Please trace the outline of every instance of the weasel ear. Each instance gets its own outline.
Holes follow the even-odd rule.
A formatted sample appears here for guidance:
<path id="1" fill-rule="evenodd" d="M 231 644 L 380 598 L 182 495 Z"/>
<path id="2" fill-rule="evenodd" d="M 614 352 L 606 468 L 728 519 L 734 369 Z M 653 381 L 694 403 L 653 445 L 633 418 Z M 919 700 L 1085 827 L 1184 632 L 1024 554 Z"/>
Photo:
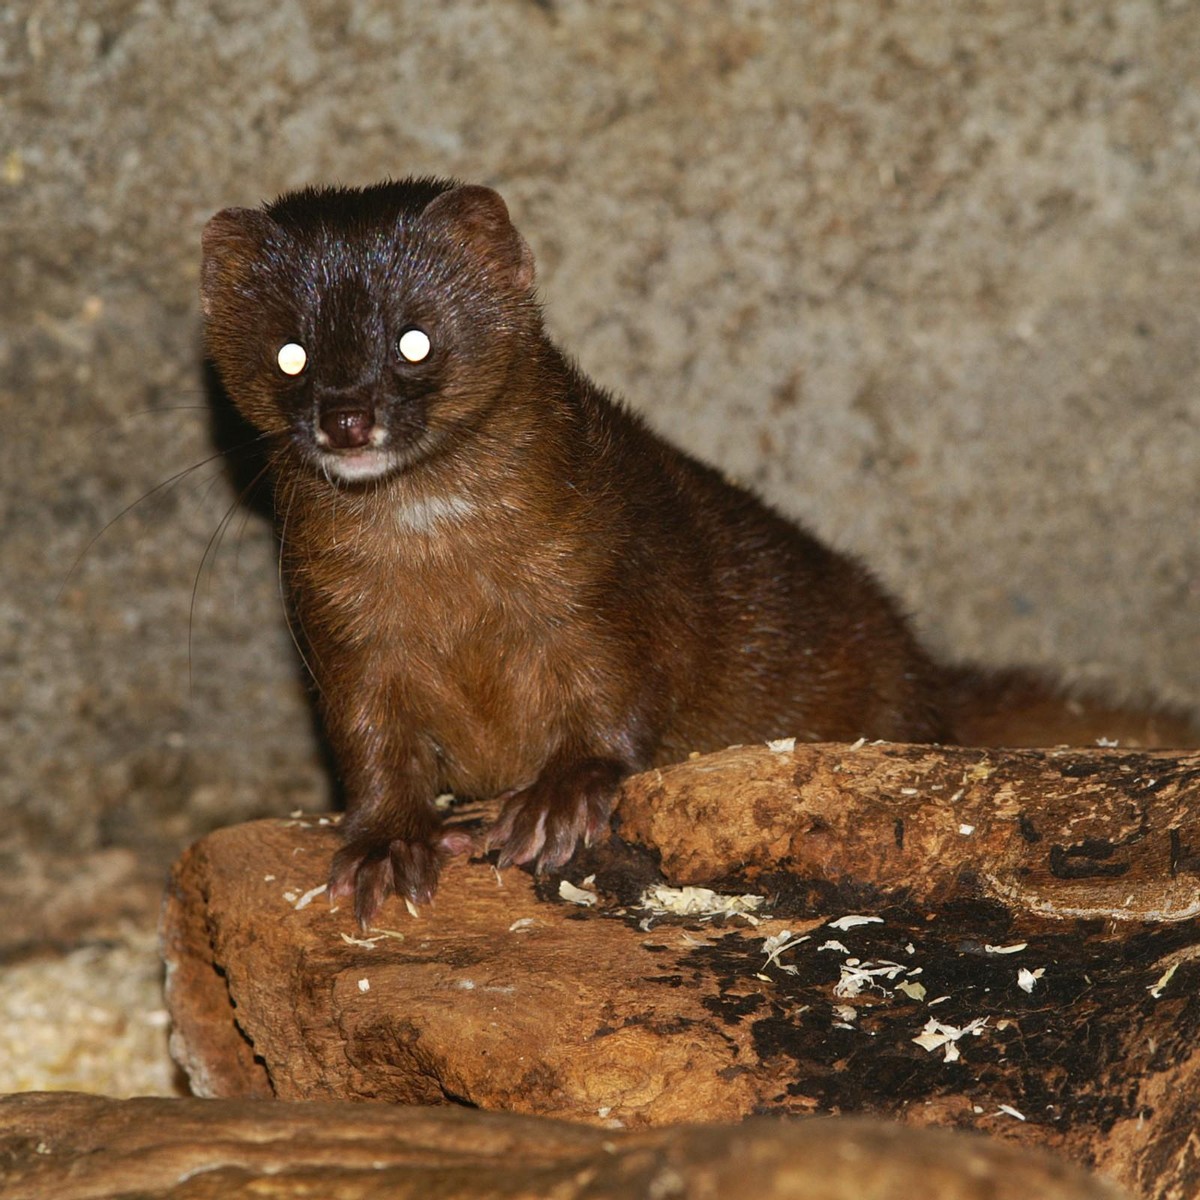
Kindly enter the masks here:
<path id="1" fill-rule="evenodd" d="M 506 273 L 515 291 L 526 291 L 533 286 L 535 275 L 534 256 L 525 240 L 512 224 L 506 204 L 500 195 L 492 189 L 475 185 L 463 185 L 439 194 L 423 210 L 422 219 L 450 225 L 471 253 L 488 265 Z"/>
<path id="2" fill-rule="evenodd" d="M 221 294 L 246 276 L 249 264 L 260 255 L 271 231 L 278 228 L 264 211 L 245 208 L 227 208 L 218 212 L 207 222 L 202 233 L 201 296 L 202 309 L 205 317 L 212 317 Z"/>

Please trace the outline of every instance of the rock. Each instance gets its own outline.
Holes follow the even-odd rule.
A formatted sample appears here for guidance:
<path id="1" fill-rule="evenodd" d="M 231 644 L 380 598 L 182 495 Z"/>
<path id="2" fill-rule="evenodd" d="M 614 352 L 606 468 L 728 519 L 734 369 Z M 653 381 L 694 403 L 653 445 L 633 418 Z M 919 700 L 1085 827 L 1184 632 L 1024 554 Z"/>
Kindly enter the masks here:
<path id="1" fill-rule="evenodd" d="M 176 867 L 163 922 L 174 1052 L 201 1095 L 446 1102 L 635 1127 L 770 1114 L 869 1112 L 918 1124 L 954 1124 L 1056 1149 L 1150 1196 L 1200 1184 L 1188 1150 L 1200 1093 L 1200 976 L 1194 875 L 1196 756 L 978 752 L 895 746 L 801 747 L 790 753 L 740 748 L 630 780 L 617 810 L 622 833 L 659 853 L 672 883 L 704 881 L 765 897 L 752 916 L 657 916 L 638 904 L 648 857 L 617 844 L 593 855 L 595 904 L 562 901 L 555 882 L 462 860 L 446 869 L 436 904 L 413 919 L 396 903 L 384 928 L 361 934 L 348 911 L 330 911 L 320 893 L 337 838 L 327 821 L 260 822 L 219 832 L 196 844 Z"/>
<path id="2" fill-rule="evenodd" d="M 779 1122 L 758 1118 L 737 1126 L 685 1126 L 653 1131 L 617 1132 L 513 1115 L 369 1104 L 136 1099 L 120 1102 L 81 1094 L 28 1094 L 0 1098 L 0 1171 L 6 1200 L 81 1200 L 136 1196 L 141 1200 L 285 1200 L 319 1195 L 324 1200 L 402 1200 L 406 1197 L 475 1200 L 670 1198 L 744 1200 L 854 1200 L 874 1196 L 919 1196 L 935 1200 L 1120 1200 L 1117 1189 L 1046 1156 L 989 1140 L 945 1131 L 915 1130 L 863 1119 Z"/>

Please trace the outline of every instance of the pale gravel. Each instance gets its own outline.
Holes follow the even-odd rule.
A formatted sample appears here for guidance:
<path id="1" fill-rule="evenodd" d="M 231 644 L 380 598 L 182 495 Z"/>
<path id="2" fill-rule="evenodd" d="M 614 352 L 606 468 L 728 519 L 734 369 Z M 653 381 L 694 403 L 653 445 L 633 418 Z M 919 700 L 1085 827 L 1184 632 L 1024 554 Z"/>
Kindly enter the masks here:
<path id="1" fill-rule="evenodd" d="M 45 957 L 5 967 L 0 984 L 0 1092 L 79 1090 L 118 1097 L 179 1094 L 176 1070 L 167 1053 L 167 1016 L 162 997 L 162 970 L 154 932 L 127 928 L 116 943 L 82 946 L 60 957 Z"/>

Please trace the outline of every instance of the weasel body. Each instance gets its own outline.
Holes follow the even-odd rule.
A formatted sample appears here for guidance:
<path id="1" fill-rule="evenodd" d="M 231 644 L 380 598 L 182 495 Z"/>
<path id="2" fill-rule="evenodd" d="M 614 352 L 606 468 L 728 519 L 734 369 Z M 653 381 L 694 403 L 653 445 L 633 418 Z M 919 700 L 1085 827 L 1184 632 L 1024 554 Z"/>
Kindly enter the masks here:
<path id="1" fill-rule="evenodd" d="M 443 829 L 432 802 L 439 792 L 506 798 L 488 840 L 502 862 L 560 866 L 582 840 L 604 833 L 615 789 L 628 773 L 734 743 L 791 735 L 810 740 L 954 741 L 963 711 L 964 675 L 948 676 L 927 657 L 895 606 L 867 572 L 658 436 L 580 372 L 548 339 L 534 294 L 534 259 L 495 191 L 424 178 L 359 189 L 306 189 L 259 210 L 223 209 L 204 229 L 202 287 L 208 350 L 236 407 L 270 440 L 286 578 L 346 792 L 345 844 L 332 865 L 331 893 L 351 897 L 365 926 L 392 892 L 421 903 L 431 898 L 441 860 L 467 844 Z"/>

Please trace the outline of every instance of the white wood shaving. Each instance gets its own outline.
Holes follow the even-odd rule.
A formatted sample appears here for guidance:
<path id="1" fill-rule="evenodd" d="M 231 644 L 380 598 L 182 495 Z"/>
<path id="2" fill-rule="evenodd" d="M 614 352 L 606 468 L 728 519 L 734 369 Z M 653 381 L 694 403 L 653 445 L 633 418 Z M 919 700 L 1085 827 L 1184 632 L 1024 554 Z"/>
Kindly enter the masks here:
<path id="1" fill-rule="evenodd" d="M 984 949 L 986 953 L 990 954 L 1003 955 L 1017 953 L 1026 950 L 1029 943 L 1023 942 L 1002 946 L 985 944 Z"/>
<path id="2" fill-rule="evenodd" d="M 309 906 L 313 899 L 327 891 L 328 884 L 322 884 L 307 891 L 296 900 L 293 906 L 295 910 L 299 911 Z"/>
<path id="3" fill-rule="evenodd" d="M 998 1106 L 999 1112 L 1010 1116 L 1023 1122 L 1027 1120 L 1026 1116 L 1014 1107 L 1004 1104 Z"/>
<path id="4" fill-rule="evenodd" d="M 906 995 L 911 999 L 919 1002 L 925 999 L 926 991 L 923 985 L 918 982 L 903 981 L 896 985 L 896 990 Z"/>
<path id="5" fill-rule="evenodd" d="M 848 948 L 842 942 L 831 939 L 822 944 L 818 949 L 820 951 L 831 951 L 846 954 L 850 953 Z"/>
<path id="6" fill-rule="evenodd" d="M 739 896 L 719 894 L 710 889 L 690 886 L 679 888 L 673 888 L 662 885 L 653 885 L 644 891 L 639 902 L 642 907 L 649 909 L 656 915 L 676 915 L 697 916 L 705 919 L 722 915 L 746 915 L 761 907 L 765 900 L 763 896 L 748 894 Z"/>
<path id="7" fill-rule="evenodd" d="M 779 960 L 781 954 L 787 950 L 803 942 L 810 940 L 809 935 L 794 935 L 786 929 L 775 935 L 766 938 L 763 942 L 762 950 L 766 957 L 763 968 L 773 965 L 790 974 L 798 974 L 798 966 L 782 964 Z"/>
<path id="8" fill-rule="evenodd" d="M 852 1023 L 842 1027 L 854 1028 L 853 1023 L 857 1021 L 858 1015 L 858 1011 L 854 1006 L 846 1005 L 834 1005 L 832 1011 L 842 1022 Z"/>
<path id="9" fill-rule="evenodd" d="M 508 928 L 508 932 L 518 932 L 526 930 L 534 926 L 536 920 L 530 917 L 526 917 L 515 920 Z"/>
<path id="10" fill-rule="evenodd" d="M 419 909 L 411 899 L 405 896 L 405 902 L 406 908 L 410 916 L 414 918 L 419 918 L 420 914 Z"/>
<path id="11" fill-rule="evenodd" d="M 572 884 L 565 879 L 560 882 L 558 893 L 561 898 L 571 903 L 581 906 L 593 906 L 598 902 L 598 895 L 593 891 L 587 891 Z"/>
<path id="12" fill-rule="evenodd" d="M 795 737 L 789 737 L 767 741 L 767 748 L 773 752 L 778 753 L 794 752 L 796 741 Z"/>
<path id="13" fill-rule="evenodd" d="M 370 987 L 369 981 L 366 977 L 358 979 L 357 986 L 360 993 L 366 993 Z"/>
<path id="14" fill-rule="evenodd" d="M 855 927 L 875 923 L 884 923 L 883 918 L 876 916 L 867 916 L 852 914 L 827 922 L 829 927 L 843 932 Z"/>
<path id="15" fill-rule="evenodd" d="M 1177 961 L 1152 985 L 1147 989 L 1154 999 L 1159 999 L 1178 968 L 1179 964 Z"/>
<path id="16" fill-rule="evenodd" d="M 960 823 L 958 830 L 959 833 L 964 836 L 969 836 L 973 834 L 975 830 L 974 824 Z"/>
<path id="17" fill-rule="evenodd" d="M 365 938 L 360 938 L 342 932 L 338 934 L 345 944 L 366 948 L 373 948 L 379 942 L 388 938 L 404 941 L 406 936 L 402 933 L 394 930 L 373 928 L 371 932 L 372 936 Z"/>
<path id="18" fill-rule="evenodd" d="M 1022 967 L 1018 972 L 1018 986 L 1023 990 L 1031 994 L 1037 982 L 1045 975 L 1045 968 L 1038 968 L 1032 971 Z"/>
<path id="19" fill-rule="evenodd" d="M 956 1061 L 961 1057 L 957 1044 L 960 1039 L 968 1035 L 981 1036 L 989 1018 L 977 1018 L 962 1027 L 947 1026 L 933 1018 L 929 1019 L 920 1034 L 911 1040 L 931 1053 L 944 1047 L 944 1062 L 951 1063 Z"/>
<path id="20" fill-rule="evenodd" d="M 834 987 L 834 995 L 845 998 L 859 996 L 866 988 L 875 988 L 887 994 L 889 990 L 883 987 L 876 980 L 885 979 L 891 982 L 897 975 L 905 972 L 906 968 L 899 964 L 888 962 L 873 963 L 869 962 L 860 964 L 855 959 L 842 965 L 840 979 Z"/>

